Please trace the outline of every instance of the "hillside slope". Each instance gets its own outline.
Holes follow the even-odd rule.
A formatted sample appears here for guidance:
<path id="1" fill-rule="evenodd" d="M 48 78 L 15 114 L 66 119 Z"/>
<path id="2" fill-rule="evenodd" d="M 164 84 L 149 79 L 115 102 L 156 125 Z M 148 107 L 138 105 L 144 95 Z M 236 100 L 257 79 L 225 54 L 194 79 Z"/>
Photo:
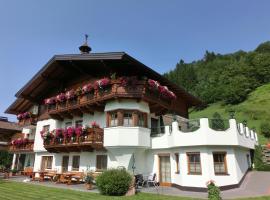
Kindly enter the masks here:
<path id="1" fill-rule="evenodd" d="M 242 121 L 247 119 L 248 127 L 252 128 L 255 127 L 259 137 L 259 142 L 264 145 L 268 140 L 260 134 L 260 124 L 263 122 L 270 122 L 270 84 L 265 84 L 265 85 L 258 87 L 256 90 L 249 94 L 248 98 L 243 102 L 239 104 L 235 105 L 224 105 L 219 102 L 210 105 L 206 109 L 199 111 L 192 111 L 189 118 L 196 119 L 204 117 L 212 118 L 214 112 L 217 112 L 221 114 L 223 118 L 229 118 L 229 110 L 233 110 L 236 112 L 235 117 L 238 122 L 242 122 Z"/>

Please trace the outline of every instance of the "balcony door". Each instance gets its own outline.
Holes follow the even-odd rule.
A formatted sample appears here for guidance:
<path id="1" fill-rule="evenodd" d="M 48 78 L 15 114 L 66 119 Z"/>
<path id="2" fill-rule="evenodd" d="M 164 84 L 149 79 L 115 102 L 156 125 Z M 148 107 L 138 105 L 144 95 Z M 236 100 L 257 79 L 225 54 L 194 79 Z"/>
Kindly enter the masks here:
<path id="1" fill-rule="evenodd" d="M 62 161 L 62 172 L 67 172 L 68 171 L 69 157 L 70 156 L 63 156 Z"/>
<path id="2" fill-rule="evenodd" d="M 171 186 L 171 169 L 170 156 L 169 154 L 167 155 L 159 155 L 159 175 L 160 185 L 165 186 Z"/>

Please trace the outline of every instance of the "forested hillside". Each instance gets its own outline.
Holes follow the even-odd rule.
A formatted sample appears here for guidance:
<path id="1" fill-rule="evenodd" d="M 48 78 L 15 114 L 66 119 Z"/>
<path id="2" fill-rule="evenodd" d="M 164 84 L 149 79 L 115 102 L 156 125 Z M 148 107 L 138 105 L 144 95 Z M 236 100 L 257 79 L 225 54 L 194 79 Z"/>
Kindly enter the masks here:
<path id="1" fill-rule="evenodd" d="M 270 124 L 269 126 L 270 118 L 270 83 L 259 87 L 254 91 L 249 94 L 247 99 L 243 102 L 235 105 L 225 105 L 219 102 L 211 104 L 206 108 L 202 110 L 198 111 L 194 110 L 190 113 L 190 118 L 196 119 L 204 117 L 212 118 L 215 112 L 217 112 L 225 119 L 229 119 L 229 111 L 231 110 L 235 111 L 235 117 L 238 122 L 242 122 L 246 120 L 249 128 L 255 129 L 259 134 L 259 140 L 261 144 L 266 143 L 269 137 L 270 131 Z M 263 129 L 266 134 L 261 134 Z"/>
<path id="2" fill-rule="evenodd" d="M 186 63 L 182 60 L 177 64 L 174 70 L 164 74 L 164 76 L 177 84 L 182 86 L 188 91 L 203 100 L 207 104 L 221 101 L 225 104 L 236 104 L 244 101 L 247 97 L 249 93 L 253 91 L 258 87 L 266 83 L 270 82 L 270 41 L 261 44 L 253 51 L 250 52 L 240 51 L 230 54 L 223 55 L 206 51 L 203 59 L 190 63 Z"/>
<path id="3" fill-rule="evenodd" d="M 177 84 L 181 86 L 194 95 L 202 99 L 208 106 L 202 110 L 197 110 L 191 109 L 190 118 L 198 118 L 205 117 L 212 118 L 214 113 L 217 112 L 224 118 L 228 118 L 231 110 L 235 111 L 237 121 L 242 123 L 245 119 L 250 128 L 255 128 L 259 134 L 259 139 L 261 144 L 265 143 L 270 140 L 270 42 L 266 42 L 259 45 L 254 51 L 248 52 L 240 51 L 230 54 L 222 55 L 211 52 L 206 52 L 203 59 L 190 63 L 186 63 L 182 60 L 177 64 L 175 69 L 165 74 L 166 77 Z"/>

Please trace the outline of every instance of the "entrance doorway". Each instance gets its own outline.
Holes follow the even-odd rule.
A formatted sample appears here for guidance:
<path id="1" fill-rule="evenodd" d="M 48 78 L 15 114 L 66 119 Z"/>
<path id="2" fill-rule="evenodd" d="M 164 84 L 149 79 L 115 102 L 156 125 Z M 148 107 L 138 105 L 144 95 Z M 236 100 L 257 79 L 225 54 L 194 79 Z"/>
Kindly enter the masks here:
<path id="1" fill-rule="evenodd" d="M 171 186 L 171 168 L 170 159 L 170 155 L 159 155 L 159 175 L 160 185 L 165 186 Z"/>

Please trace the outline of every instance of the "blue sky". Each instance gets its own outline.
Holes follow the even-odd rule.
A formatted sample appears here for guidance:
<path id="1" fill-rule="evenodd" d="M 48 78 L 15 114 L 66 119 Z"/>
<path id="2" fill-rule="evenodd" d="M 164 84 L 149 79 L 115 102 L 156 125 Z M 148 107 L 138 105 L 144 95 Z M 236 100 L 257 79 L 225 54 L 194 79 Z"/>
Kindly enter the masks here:
<path id="1" fill-rule="evenodd" d="M 230 53 L 241 49 L 247 51 L 253 50 L 259 43 L 270 40 L 270 28 L 269 24 L 270 16 L 270 1 L 256 0 L 164 0 L 54 0 L 40 1 L 34 0 L 0 0 L 0 115 L 9 116 L 4 114 L 5 109 L 15 100 L 14 94 L 55 54 L 78 53 L 78 47 L 83 41 L 84 33 L 89 33 L 89 42 L 94 52 L 124 51 L 161 73 L 165 72 L 173 68 L 180 59 L 190 62 L 201 58 L 206 50 L 222 53 Z"/>

